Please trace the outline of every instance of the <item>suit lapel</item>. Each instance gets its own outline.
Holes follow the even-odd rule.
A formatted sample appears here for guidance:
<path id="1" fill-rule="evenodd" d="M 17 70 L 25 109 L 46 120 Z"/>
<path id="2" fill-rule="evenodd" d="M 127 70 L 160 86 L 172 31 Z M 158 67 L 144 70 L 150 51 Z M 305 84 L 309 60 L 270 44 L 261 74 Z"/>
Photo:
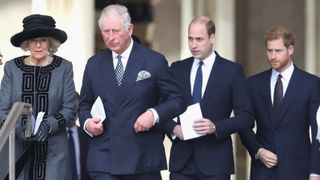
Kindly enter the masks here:
<path id="1" fill-rule="evenodd" d="M 184 68 L 181 68 L 184 70 L 183 75 L 184 73 L 183 78 L 184 78 L 182 82 L 185 82 L 184 86 L 185 94 L 189 95 L 187 100 L 188 102 L 186 103 L 191 104 L 193 104 L 193 100 L 191 91 L 190 78 L 191 71 L 194 59 L 192 56 L 189 60 L 187 60 Z"/>
<path id="2" fill-rule="evenodd" d="M 144 63 L 145 60 L 142 54 L 142 53 L 139 52 L 139 48 L 137 44 L 135 42 L 129 57 L 123 77 L 121 87 L 118 87 L 117 83 L 116 82 L 115 73 L 113 73 L 114 85 L 117 86 L 117 92 L 113 92 L 117 94 L 116 97 L 115 106 L 114 104 L 113 112 L 111 112 L 111 114 L 117 110 L 119 106 L 120 106 L 130 93 L 134 87 L 136 83 L 137 74 L 138 74 L 140 70 L 142 70 Z"/>
<path id="3" fill-rule="evenodd" d="M 222 61 L 220 56 L 216 53 L 216 58 L 210 73 L 209 78 L 207 83 L 206 88 L 203 95 L 203 100 L 202 98 L 201 104 L 205 104 L 208 99 L 209 96 L 208 95 L 209 93 L 214 94 L 215 91 L 219 89 L 217 89 L 219 86 L 219 82 L 221 77 L 222 71 L 223 68 L 219 67 L 221 66 L 221 61 Z"/>
<path id="4" fill-rule="evenodd" d="M 266 119 L 270 120 L 273 125 L 274 125 L 274 122 L 272 114 L 273 114 L 272 109 L 272 103 L 270 85 L 271 75 L 272 71 L 271 69 L 267 71 L 266 71 L 261 78 L 262 78 L 262 81 L 258 81 L 261 82 L 258 86 L 259 90 L 262 94 L 263 102 L 267 102 L 266 103 L 266 113 L 267 112 L 266 116 L 269 117 Z"/>
<path id="5" fill-rule="evenodd" d="M 99 72 L 99 74 L 104 74 L 106 75 L 97 77 L 97 82 L 100 82 L 101 84 L 106 90 L 104 94 L 105 97 L 109 99 L 112 99 L 112 102 L 115 101 L 115 97 L 117 96 L 117 91 L 113 90 L 117 88 L 118 88 L 116 77 L 114 69 L 113 64 L 112 52 L 108 49 L 107 49 L 102 52 L 106 54 L 102 55 L 103 59 L 100 62 L 96 68 L 95 71 Z"/>
<path id="6" fill-rule="evenodd" d="M 282 106 L 280 118 L 280 122 L 282 122 L 282 119 L 295 99 L 295 97 L 298 93 L 298 91 L 302 85 L 303 80 L 303 76 L 301 76 L 300 71 L 295 65 L 293 73 L 290 80 L 284 97 Z"/>

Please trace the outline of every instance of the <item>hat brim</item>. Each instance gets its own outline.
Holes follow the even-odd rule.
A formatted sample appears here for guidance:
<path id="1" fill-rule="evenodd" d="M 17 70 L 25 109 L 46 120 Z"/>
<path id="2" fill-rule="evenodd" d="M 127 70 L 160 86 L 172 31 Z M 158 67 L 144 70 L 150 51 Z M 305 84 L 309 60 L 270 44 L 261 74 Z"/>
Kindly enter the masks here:
<path id="1" fill-rule="evenodd" d="M 65 42 L 67 40 L 67 36 L 65 32 L 61 30 L 52 28 L 38 28 L 40 29 L 36 29 L 23 31 L 14 35 L 11 37 L 11 41 L 12 45 L 16 47 L 20 47 L 21 43 L 25 41 L 33 38 L 42 37 L 52 37 L 59 41 L 60 41 L 61 44 Z"/>

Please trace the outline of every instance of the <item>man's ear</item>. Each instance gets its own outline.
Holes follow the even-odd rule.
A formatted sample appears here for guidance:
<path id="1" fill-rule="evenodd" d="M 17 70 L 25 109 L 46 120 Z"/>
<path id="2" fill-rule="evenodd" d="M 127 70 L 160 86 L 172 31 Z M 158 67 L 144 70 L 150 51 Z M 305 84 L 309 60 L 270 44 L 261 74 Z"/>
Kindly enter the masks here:
<path id="1" fill-rule="evenodd" d="M 294 47 L 295 46 L 291 45 L 288 47 L 288 51 L 290 56 L 293 55 L 294 51 Z"/>
<path id="2" fill-rule="evenodd" d="M 213 34 L 215 33 L 211 34 L 209 38 L 211 43 L 214 44 L 215 40 L 215 34 Z"/>

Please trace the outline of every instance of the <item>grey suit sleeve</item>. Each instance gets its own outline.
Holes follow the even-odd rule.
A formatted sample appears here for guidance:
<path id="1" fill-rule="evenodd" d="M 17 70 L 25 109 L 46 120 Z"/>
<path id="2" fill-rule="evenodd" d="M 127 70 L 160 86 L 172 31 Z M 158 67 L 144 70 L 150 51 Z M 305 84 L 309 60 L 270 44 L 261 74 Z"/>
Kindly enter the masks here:
<path id="1" fill-rule="evenodd" d="M 53 115 L 48 117 L 47 119 L 49 122 L 51 126 L 52 130 L 53 133 L 57 131 L 58 129 L 63 128 L 66 126 L 70 126 L 75 120 L 76 110 L 76 101 L 75 96 L 76 98 L 75 88 L 73 78 L 73 72 L 72 63 L 68 62 L 63 72 L 64 73 L 63 78 L 61 81 L 63 84 L 63 93 L 62 97 L 59 97 L 62 99 L 62 103 L 60 108 L 58 112 L 53 112 Z M 59 121 L 60 123 L 63 118 L 65 122 L 65 126 L 59 125 Z"/>

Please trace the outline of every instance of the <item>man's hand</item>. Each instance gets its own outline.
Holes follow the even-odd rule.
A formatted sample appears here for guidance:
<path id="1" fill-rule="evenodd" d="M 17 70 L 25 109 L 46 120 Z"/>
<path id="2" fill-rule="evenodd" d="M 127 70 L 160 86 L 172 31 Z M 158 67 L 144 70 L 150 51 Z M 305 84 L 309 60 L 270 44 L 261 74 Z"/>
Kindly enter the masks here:
<path id="1" fill-rule="evenodd" d="M 97 136 L 103 133 L 103 124 L 101 123 L 101 119 L 99 118 L 90 118 L 92 119 L 88 119 L 86 125 L 85 123 L 85 128 L 88 132 L 94 136 Z"/>
<path id="2" fill-rule="evenodd" d="M 216 131 L 215 126 L 212 121 L 208 120 L 210 119 L 203 118 L 202 119 L 196 120 L 193 125 L 194 130 L 199 134 L 211 134 L 215 132 Z"/>
<path id="3" fill-rule="evenodd" d="M 262 148 L 260 148 L 257 153 L 257 157 L 266 167 L 271 168 L 277 165 L 277 155 L 270 151 L 266 149 Z"/>
<path id="4" fill-rule="evenodd" d="M 153 125 L 154 121 L 154 117 L 152 111 L 148 110 L 147 111 L 140 115 L 137 119 L 134 125 L 134 129 L 136 133 L 144 131 L 148 131 Z"/>
<path id="5" fill-rule="evenodd" d="M 181 140 L 184 140 L 182 130 L 181 125 L 176 125 L 173 130 L 173 134 L 178 138 Z"/>
<path id="6" fill-rule="evenodd" d="M 309 176 L 309 180 L 320 180 L 320 176 Z"/>

